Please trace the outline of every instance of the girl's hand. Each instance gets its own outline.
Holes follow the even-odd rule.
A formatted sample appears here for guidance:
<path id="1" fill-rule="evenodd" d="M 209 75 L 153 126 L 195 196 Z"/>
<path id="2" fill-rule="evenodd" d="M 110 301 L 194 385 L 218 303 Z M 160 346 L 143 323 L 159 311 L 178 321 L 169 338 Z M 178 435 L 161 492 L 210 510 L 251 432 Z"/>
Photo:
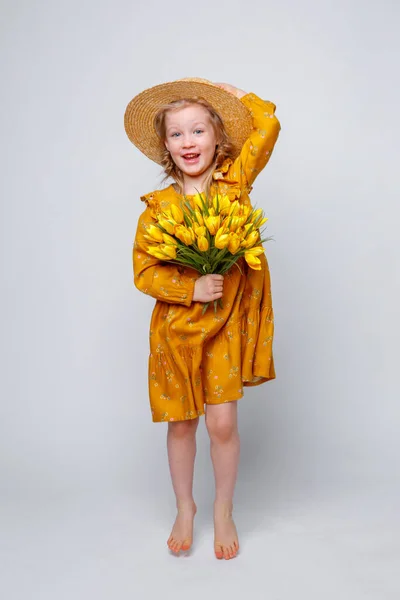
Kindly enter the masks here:
<path id="1" fill-rule="evenodd" d="M 196 280 L 194 290 L 193 301 L 204 302 L 204 303 L 213 301 L 218 299 L 222 297 L 223 283 L 224 278 L 223 275 L 211 274 L 203 276 Z"/>
<path id="2" fill-rule="evenodd" d="M 238 98 L 240 98 L 246 95 L 248 93 L 244 91 L 229 84 L 223 83 L 215 83 L 215 85 L 234 95 Z"/>

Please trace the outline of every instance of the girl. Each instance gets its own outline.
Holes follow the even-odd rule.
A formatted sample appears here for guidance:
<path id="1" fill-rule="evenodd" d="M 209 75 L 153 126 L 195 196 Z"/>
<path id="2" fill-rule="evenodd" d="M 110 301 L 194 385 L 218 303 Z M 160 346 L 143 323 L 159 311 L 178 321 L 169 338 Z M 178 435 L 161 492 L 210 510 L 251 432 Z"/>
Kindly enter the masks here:
<path id="1" fill-rule="evenodd" d="M 269 160 L 280 130 L 280 125 L 275 115 L 275 105 L 227 84 L 214 84 L 204 80 L 186 79 L 157 86 L 141 93 L 128 104 L 125 115 L 125 129 L 131 141 L 150 158 L 163 166 L 167 177 L 174 179 L 174 184 L 141 197 L 147 206 L 139 219 L 133 251 L 134 282 L 138 289 L 156 299 L 150 327 L 149 390 L 153 422 L 168 421 L 167 444 L 170 472 L 177 505 L 177 516 L 167 544 L 175 554 L 191 548 L 196 507 L 192 492 L 198 418 L 204 414 L 211 445 L 211 455 L 215 478 L 214 523 L 214 550 L 217 558 L 229 559 L 236 556 L 239 548 L 237 532 L 232 518 L 233 500 L 239 457 L 239 437 L 237 423 L 237 400 L 243 396 L 243 386 L 258 385 L 275 377 L 272 349 L 273 331 L 273 314 L 268 266 L 264 255 L 260 256 L 261 270 L 251 270 L 241 258 L 241 272 L 233 266 L 226 275 L 201 275 L 195 271 L 161 261 L 147 254 L 146 230 L 154 221 L 156 215 L 174 204 L 179 206 L 184 196 L 189 199 L 198 192 L 226 194 L 230 200 L 250 204 L 249 194 L 254 180 Z M 223 297 L 223 306 L 215 314 L 211 307 L 202 315 L 203 304 Z"/>

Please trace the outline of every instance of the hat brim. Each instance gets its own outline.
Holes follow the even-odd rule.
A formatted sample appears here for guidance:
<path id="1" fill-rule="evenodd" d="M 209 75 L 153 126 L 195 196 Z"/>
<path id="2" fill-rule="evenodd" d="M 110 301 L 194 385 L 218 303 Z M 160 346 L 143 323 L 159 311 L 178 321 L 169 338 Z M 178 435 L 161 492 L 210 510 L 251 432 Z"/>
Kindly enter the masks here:
<path id="1" fill-rule="evenodd" d="M 177 100 L 185 98 L 190 99 L 203 98 L 218 112 L 222 119 L 227 133 L 234 147 L 234 158 L 238 156 L 244 143 L 249 136 L 252 128 L 252 121 L 250 112 L 247 108 L 237 97 L 212 83 L 205 81 L 193 79 L 186 79 L 160 84 L 145 90 L 133 98 L 127 106 L 124 117 L 124 127 L 130 141 L 136 146 L 147 156 L 156 163 L 160 164 L 163 157 L 164 147 L 157 134 L 154 127 L 154 118 L 161 106 Z"/>

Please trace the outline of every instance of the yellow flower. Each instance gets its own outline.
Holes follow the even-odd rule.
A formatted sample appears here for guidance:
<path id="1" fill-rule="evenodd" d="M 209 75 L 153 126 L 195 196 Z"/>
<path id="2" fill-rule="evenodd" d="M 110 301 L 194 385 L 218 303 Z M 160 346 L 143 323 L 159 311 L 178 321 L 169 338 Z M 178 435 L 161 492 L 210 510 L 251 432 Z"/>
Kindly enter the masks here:
<path id="1" fill-rule="evenodd" d="M 253 254 L 249 252 L 245 252 L 245 259 L 247 263 L 252 269 L 257 270 L 261 270 L 261 263 L 260 259 L 253 255 Z"/>
<path id="2" fill-rule="evenodd" d="M 255 246 L 252 248 L 250 248 L 246 250 L 245 254 L 250 254 L 254 256 L 259 256 L 265 252 L 264 248 L 261 246 Z"/>
<path id="3" fill-rule="evenodd" d="M 241 217 L 235 216 L 233 217 L 232 217 L 229 224 L 229 228 L 231 232 L 233 232 L 237 230 L 243 223 L 242 224 L 242 219 L 246 220 L 245 217 Z"/>
<path id="4" fill-rule="evenodd" d="M 203 208 L 203 204 L 202 195 L 200 194 L 195 194 L 193 197 L 193 201 L 198 208 L 202 211 L 204 210 Z"/>
<path id="5" fill-rule="evenodd" d="M 251 216 L 251 220 L 253 223 L 257 221 L 262 214 L 262 210 L 261 208 L 254 211 L 253 212 Z"/>
<path id="6" fill-rule="evenodd" d="M 176 250 L 174 246 L 164 245 L 166 244 L 161 244 L 157 246 L 148 246 L 147 253 L 161 260 L 170 260 L 176 258 Z"/>
<path id="7" fill-rule="evenodd" d="M 159 217 L 158 222 L 163 229 L 169 233 L 167 234 L 174 234 L 175 226 L 172 222 L 164 218 L 160 218 Z"/>
<path id="8" fill-rule="evenodd" d="M 211 235 L 215 235 L 215 234 L 219 228 L 220 224 L 220 217 L 218 216 L 210 216 L 204 218 L 205 224 L 207 228 Z"/>
<path id="9" fill-rule="evenodd" d="M 250 205 L 242 205 L 241 208 L 242 209 L 241 212 L 244 216 L 248 217 L 251 210 L 251 209 Z"/>
<path id="10" fill-rule="evenodd" d="M 175 236 L 186 245 L 191 245 L 194 240 L 193 241 L 193 236 L 191 232 L 185 226 L 181 225 L 177 225 L 175 228 Z"/>
<path id="11" fill-rule="evenodd" d="M 227 247 L 229 242 L 229 234 L 224 233 L 224 228 L 220 227 L 217 232 L 215 236 L 215 247 L 219 249 L 222 249 Z"/>
<path id="12" fill-rule="evenodd" d="M 228 213 L 230 215 L 228 216 L 232 216 L 236 215 L 236 214 L 240 208 L 239 204 L 240 203 L 236 200 L 232 202 Z"/>
<path id="13" fill-rule="evenodd" d="M 160 251 L 158 246 L 149 246 L 147 249 L 147 253 L 150 254 L 150 255 L 162 260 L 164 259 L 164 256 L 161 251 Z"/>
<path id="14" fill-rule="evenodd" d="M 175 259 L 176 257 L 176 250 L 175 246 L 167 245 L 168 244 L 164 244 L 159 246 L 160 251 L 169 259 Z"/>
<path id="15" fill-rule="evenodd" d="M 171 212 L 173 217 L 177 224 L 178 223 L 180 224 L 184 222 L 183 214 L 182 210 L 177 205 L 173 204 L 172 204 L 171 208 Z"/>
<path id="16" fill-rule="evenodd" d="M 162 233 L 160 229 L 154 225 L 149 225 L 146 230 L 146 233 L 145 238 L 151 241 L 156 240 L 154 241 L 161 242 L 163 241 Z"/>
<path id="17" fill-rule="evenodd" d="M 258 230 L 253 230 L 249 235 L 246 240 L 244 240 L 241 244 L 242 247 L 247 248 L 251 248 L 257 242 L 259 238 L 259 234 Z"/>
<path id="18" fill-rule="evenodd" d="M 178 244 L 176 239 L 169 235 L 164 233 L 163 235 L 163 239 L 164 243 L 168 245 L 177 246 Z"/>
<path id="19" fill-rule="evenodd" d="M 223 216 L 227 215 L 229 212 L 231 204 L 229 197 L 225 195 L 221 197 L 220 198 L 219 202 L 220 214 Z"/>
<path id="20" fill-rule="evenodd" d="M 228 196 L 226 195 L 220 196 L 222 195 L 217 195 L 213 197 L 212 201 L 213 209 L 214 209 L 216 213 L 223 215 L 228 214 L 229 209 L 231 204 Z"/>
<path id="21" fill-rule="evenodd" d="M 204 225 L 204 221 L 202 215 L 199 210 L 196 210 L 195 213 L 195 217 L 199 225 L 202 226 Z"/>
<path id="22" fill-rule="evenodd" d="M 200 237 L 201 236 L 205 236 L 206 234 L 206 227 L 204 226 L 196 226 L 194 227 L 194 231 L 196 235 L 196 236 Z"/>
<path id="23" fill-rule="evenodd" d="M 205 252 L 209 249 L 209 244 L 207 238 L 203 236 L 199 236 L 197 241 L 198 247 L 200 251 Z"/>
<path id="24" fill-rule="evenodd" d="M 240 239 L 239 237 L 236 233 L 232 232 L 229 235 L 228 247 L 229 251 L 231 254 L 235 254 L 238 250 L 240 246 Z"/>

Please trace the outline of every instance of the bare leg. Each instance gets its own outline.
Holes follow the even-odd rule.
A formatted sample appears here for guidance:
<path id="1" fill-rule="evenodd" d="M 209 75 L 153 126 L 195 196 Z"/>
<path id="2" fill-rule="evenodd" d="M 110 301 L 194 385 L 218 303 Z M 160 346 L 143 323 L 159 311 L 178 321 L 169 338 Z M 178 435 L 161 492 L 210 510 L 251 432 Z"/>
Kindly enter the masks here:
<path id="1" fill-rule="evenodd" d="M 167 445 L 169 464 L 173 488 L 175 493 L 178 513 L 170 536 L 167 543 L 172 552 L 179 554 L 180 550 L 188 550 L 192 544 L 193 534 L 193 521 L 197 509 L 193 499 L 193 486 L 194 464 L 196 452 L 196 432 L 198 423 L 198 419 L 168 423 Z"/>
<path id="2" fill-rule="evenodd" d="M 214 549 L 217 558 L 223 558 L 227 559 L 234 558 L 237 554 L 239 547 L 237 532 L 232 516 L 234 491 L 237 475 L 240 451 L 240 442 L 237 424 L 237 401 L 216 405 L 207 405 L 206 414 L 206 423 L 210 438 L 211 446 L 211 454 L 214 470 L 216 490 L 214 506 L 214 522 L 215 532 Z"/>

